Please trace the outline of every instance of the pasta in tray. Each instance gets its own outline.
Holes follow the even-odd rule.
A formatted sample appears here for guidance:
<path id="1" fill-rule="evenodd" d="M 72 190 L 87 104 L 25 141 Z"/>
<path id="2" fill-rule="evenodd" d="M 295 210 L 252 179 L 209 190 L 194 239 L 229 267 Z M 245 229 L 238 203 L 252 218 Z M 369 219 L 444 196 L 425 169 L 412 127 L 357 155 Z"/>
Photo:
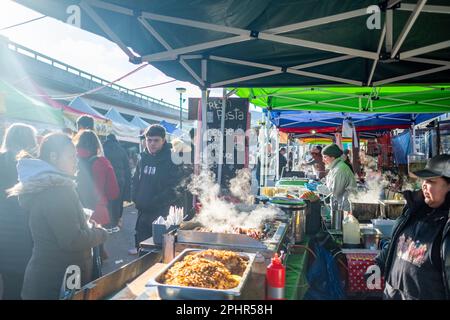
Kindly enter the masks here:
<path id="1" fill-rule="evenodd" d="M 213 250 L 206 250 L 201 252 L 189 255 L 179 262 L 175 263 L 173 267 L 169 269 L 165 275 L 165 283 L 168 284 L 182 286 L 189 286 L 213 289 L 230 289 L 238 286 L 242 276 L 247 266 L 248 261 L 243 257 L 231 251 Z"/>

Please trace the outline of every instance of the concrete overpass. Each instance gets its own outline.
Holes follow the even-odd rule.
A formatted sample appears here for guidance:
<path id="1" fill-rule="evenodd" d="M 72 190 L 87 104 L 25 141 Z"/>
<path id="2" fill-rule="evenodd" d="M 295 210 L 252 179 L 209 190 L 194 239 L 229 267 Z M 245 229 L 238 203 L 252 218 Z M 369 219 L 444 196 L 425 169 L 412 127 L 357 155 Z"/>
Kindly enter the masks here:
<path id="1" fill-rule="evenodd" d="M 81 96 L 89 104 L 103 114 L 108 110 L 113 107 L 129 120 L 136 115 L 151 123 L 158 122 L 162 120 L 177 124 L 179 122 L 180 112 L 179 106 L 174 105 L 137 92 L 116 84 L 111 84 L 106 80 L 35 51 L 10 41 L 0 35 L 0 67 L 0 73 L 10 72 L 13 77 L 18 75 L 18 64 L 25 70 L 26 74 L 50 96 L 60 97 L 59 101 L 66 104 L 70 103 L 72 96 L 89 91 L 104 85 L 105 87 L 91 94 Z M 189 125 L 187 118 L 187 110 L 183 110 L 183 124 Z M 20 86 L 20 81 L 25 80 L 19 78 L 17 86 Z"/>

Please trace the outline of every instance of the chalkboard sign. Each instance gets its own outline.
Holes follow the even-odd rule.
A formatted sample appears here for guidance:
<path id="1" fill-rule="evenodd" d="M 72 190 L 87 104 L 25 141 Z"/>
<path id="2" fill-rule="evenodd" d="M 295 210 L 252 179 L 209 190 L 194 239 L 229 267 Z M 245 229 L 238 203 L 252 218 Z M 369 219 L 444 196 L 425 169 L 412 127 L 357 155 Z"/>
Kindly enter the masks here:
<path id="1" fill-rule="evenodd" d="M 247 163 L 248 153 L 248 139 L 245 138 L 245 134 L 249 127 L 250 120 L 249 117 L 249 103 L 247 99 L 239 98 L 228 98 L 226 101 L 224 135 L 223 133 L 224 145 L 222 175 L 222 181 L 221 186 L 226 189 L 229 184 L 229 180 L 236 176 L 236 171 L 245 167 Z M 208 133 L 208 161 L 211 169 L 217 177 L 219 164 L 219 160 L 220 144 L 217 139 L 220 135 L 222 112 L 222 98 L 209 98 L 207 105 L 207 112 L 206 116 Z M 189 100 L 189 110 L 190 118 L 195 116 L 199 119 L 198 115 L 200 100 L 195 98 Z"/>

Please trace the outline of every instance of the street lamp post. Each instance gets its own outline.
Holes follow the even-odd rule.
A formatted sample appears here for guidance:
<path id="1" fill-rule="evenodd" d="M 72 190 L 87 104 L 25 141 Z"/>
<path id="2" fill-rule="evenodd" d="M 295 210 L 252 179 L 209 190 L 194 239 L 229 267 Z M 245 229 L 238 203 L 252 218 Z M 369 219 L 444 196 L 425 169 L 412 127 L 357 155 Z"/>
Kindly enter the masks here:
<path id="1" fill-rule="evenodd" d="M 179 118 L 180 122 L 180 131 L 182 128 L 182 104 L 183 100 L 182 97 L 183 93 L 187 92 L 186 91 L 186 88 L 180 87 L 176 88 L 176 90 L 179 94 L 180 96 L 180 120 Z"/>

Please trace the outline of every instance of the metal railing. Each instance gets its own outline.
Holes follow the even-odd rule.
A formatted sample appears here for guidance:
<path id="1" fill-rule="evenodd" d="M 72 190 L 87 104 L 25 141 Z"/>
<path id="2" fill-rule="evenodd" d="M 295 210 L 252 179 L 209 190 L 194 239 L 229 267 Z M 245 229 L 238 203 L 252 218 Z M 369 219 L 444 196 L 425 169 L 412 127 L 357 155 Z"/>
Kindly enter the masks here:
<path id="1" fill-rule="evenodd" d="M 9 41 L 7 47 L 11 50 L 15 52 L 26 56 L 60 69 L 70 73 L 89 80 L 126 94 L 139 98 L 143 100 L 161 105 L 171 109 L 179 111 L 180 107 L 149 96 L 127 88 L 117 84 L 112 84 L 108 81 L 72 66 L 57 60 L 16 43 Z M 187 112 L 187 108 L 183 108 L 183 111 Z"/>

